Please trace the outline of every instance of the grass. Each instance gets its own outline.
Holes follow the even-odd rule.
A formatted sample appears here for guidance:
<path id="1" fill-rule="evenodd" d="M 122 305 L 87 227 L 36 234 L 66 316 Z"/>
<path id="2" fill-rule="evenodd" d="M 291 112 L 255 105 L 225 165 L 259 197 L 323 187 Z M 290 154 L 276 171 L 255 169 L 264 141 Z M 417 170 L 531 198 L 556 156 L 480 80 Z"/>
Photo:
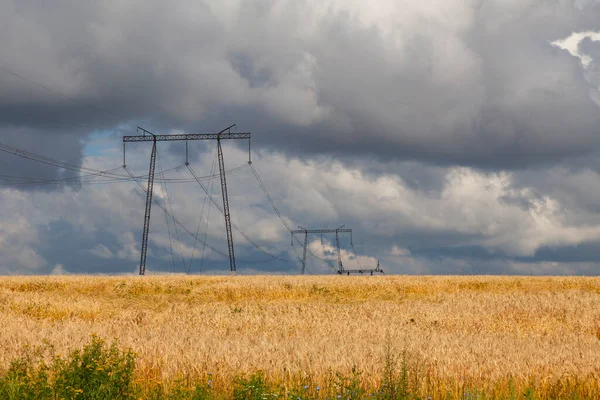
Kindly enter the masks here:
<path id="1" fill-rule="evenodd" d="M 336 277 L 240 277 L 147 276 L 143 277 L 5 277 L 0 279 L 0 368 L 5 380 L 14 360 L 23 360 L 23 350 L 50 346 L 55 355 L 43 354 L 49 383 L 56 374 L 50 367 L 58 354 L 66 362 L 78 348 L 81 353 L 89 346 L 91 333 L 99 341 L 117 339 L 123 354 L 135 354 L 135 369 L 131 369 L 131 386 L 136 395 L 145 398 L 251 398 L 277 397 L 282 398 L 415 398 L 600 398 L 600 279 L 577 277 Z"/>

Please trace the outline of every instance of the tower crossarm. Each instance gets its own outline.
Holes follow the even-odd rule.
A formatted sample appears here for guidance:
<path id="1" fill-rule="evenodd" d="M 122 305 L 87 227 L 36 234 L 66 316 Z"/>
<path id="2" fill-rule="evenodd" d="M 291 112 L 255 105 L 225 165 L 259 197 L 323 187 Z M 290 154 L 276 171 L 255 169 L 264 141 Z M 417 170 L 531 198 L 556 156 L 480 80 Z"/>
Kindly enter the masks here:
<path id="1" fill-rule="evenodd" d="M 155 135 L 157 141 L 176 141 L 199 140 L 215 140 L 219 139 L 223 140 L 232 139 L 251 139 L 251 133 L 199 133 L 197 134 L 183 134 L 161 135 Z M 135 135 L 131 136 L 123 136 L 123 142 L 153 142 L 154 138 L 150 135 Z"/>
<path id="2" fill-rule="evenodd" d="M 300 234 L 307 233 L 312 234 L 333 233 L 339 232 L 340 233 L 352 233 L 352 229 L 347 228 L 343 228 L 341 229 L 300 229 L 292 230 L 293 235 L 294 234 Z"/>

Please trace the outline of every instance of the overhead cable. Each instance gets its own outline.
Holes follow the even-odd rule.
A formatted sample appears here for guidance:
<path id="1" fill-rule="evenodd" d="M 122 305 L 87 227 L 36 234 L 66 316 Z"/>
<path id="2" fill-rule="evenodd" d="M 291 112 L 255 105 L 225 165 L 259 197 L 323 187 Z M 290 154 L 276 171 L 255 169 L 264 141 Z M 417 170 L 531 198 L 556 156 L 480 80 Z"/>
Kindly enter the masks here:
<path id="1" fill-rule="evenodd" d="M 268 200 L 271 206 L 276 213 L 283 224 L 290 234 L 292 233 L 292 230 L 283 216 L 275 204 L 272 198 L 255 168 L 254 164 L 250 164 L 251 169 L 255 177 Z M 307 247 L 307 251 L 310 255 L 323 261 L 329 261 L 320 257 L 315 254 Z M 304 244 L 293 234 L 292 237 L 300 246 L 304 247 Z M 297 255 L 300 262 L 302 261 L 301 257 Z"/>
<path id="2" fill-rule="evenodd" d="M 203 202 L 199 220 L 196 232 L 196 237 L 200 232 L 200 230 L 204 214 L 204 212 L 208 198 L 208 196 L 205 196 Z M 193 258 L 197 243 L 196 239 L 192 248 L 192 252 L 189 263 L 189 269 L 191 273 L 191 267 Z M 216 153 L 213 157 L 213 160 L 211 168 L 210 173 L 213 174 L 216 167 Z M 203 247 L 201 262 L 200 270 L 202 270 L 202 266 L 204 257 L 204 249 Z M 208 228 L 208 215 L 207 218 L 205 237 L 204 241 L 206 238 Z M 209 181 L 209 185 L 212 191 L 212 185 L 215 184 L 213 180 Z M 209 207 L 208 214 L 209 215 L 210 211 L 210 207 L 211 203 L 209 203 Z"/>
<path id="3" fill-rule="evenodd" d="M 171 220 L 192 237 L 197 238 L 197 236 L 186 227 L 174 216 L 155 198 L 153 198 L 153 202 L 166 214 L 171 218 Z M 222 255 L 228 258 L 228 254 L 220 250 L 219 250 L 198 238 L 199 241 L 204 244 L 209 248 L 217 253 Z M 144 192 L 147 192 L 147 190 L 134 176 L 127 168 L 128 167 L 123 167 L 127 172 L 131 176 Z"/>
<path id="4" fill-rule="evenodd" d="M 252 245 L 258 250 L 268 255 L 272 258 L 281 261 L 285 262 L 289 262 L 292 260 L 282 258 L 267 251 L 257 244 L 233 222 L 231 224 L 234 229 L 240 234 Z M 224 211 L 222 207 L 214 198 L 210 193 L 204 184 L 197 178 L 197 182 L 218 210 L 224 215 Z M 197 176 L 191 166 L 187 165 L 188 169 L 194 178 L 198 177 Z"/>

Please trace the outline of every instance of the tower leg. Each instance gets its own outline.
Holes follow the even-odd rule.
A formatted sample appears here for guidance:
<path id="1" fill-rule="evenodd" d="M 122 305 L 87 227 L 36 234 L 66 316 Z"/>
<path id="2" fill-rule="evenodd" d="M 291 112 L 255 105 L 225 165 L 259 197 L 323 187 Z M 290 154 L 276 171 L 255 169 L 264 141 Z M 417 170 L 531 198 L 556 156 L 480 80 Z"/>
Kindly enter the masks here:
<path id="1" fill-rule="evenodd" d="M 304 275 L 305 271 L 306 263 L 306 259 L 308 240 L 308 232 L 305 232 L 304 245 L 303 253 L 302 266 L 301 274 Z"/>
<path id="2" fill-rule="evenodd" d="M 145 212 L 143 229 L 141 255 L 139 271 L 139 275 L 145 275 L 146 263 L 147 250 L 149 230 L 152 199 L 154 178 L 156 159 L 156 138 L 154 138 L 150 161 L 150 164 L 148 177 L 147 192 Z"/>
<path id="3" fill-rule="evenodd" d="M 343 264 L 342 263 L 341 258 L 341 254 L 339 238 L 339 234 L 337 230 L 336 229 L 335 235 L 336 233 L 336 243 L 337 251 L 338 265 L 339 269 L 338 271 L 340 274 L 344 272 Z"/>
<path id="4" fill-rule="evenodd" d="M 228 199 L 227 189 L 226 182 L 224 161 L 222 149 L 220 139 L 217 139 L 218 156 L 223 202 L 223 206 L 226 229 L 230 262 L 230 268 L 231 272 L 236 272 L 236 266 L 233 241 L 231 221 Z"/>

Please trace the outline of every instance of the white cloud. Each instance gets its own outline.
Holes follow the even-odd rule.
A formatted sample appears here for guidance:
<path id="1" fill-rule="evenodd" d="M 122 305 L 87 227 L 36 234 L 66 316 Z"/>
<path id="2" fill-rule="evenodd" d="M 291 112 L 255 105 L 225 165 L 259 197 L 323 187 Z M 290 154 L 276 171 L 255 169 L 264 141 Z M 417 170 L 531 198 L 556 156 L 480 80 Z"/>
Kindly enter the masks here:
<path id="1" fill-rule="evenodd" d="M 592 61 L 592 59 L 589 55 L 581 53 L 579 47 L 580 42 L 585 38 L 589 38 L 595 41 L 600 41 L 600 32 L 590 31 L 584 32 L 575 32 L 563 39 L 553 41 L 552 44 L 562 49 L 568 51 L 572 55 L 580 59 L 583 66 L 587 68 Z"/>
<path id="2" fill-rule="evenodd" d="M 114 255 L 111 250 L 104 245 L 103 244 L 99 244 L 90 250 L 89 253 L 98 257 L 109 259 L 114 258 Z"/>
<path id="3" fill-rule="evenodd" d="M 390 251 L 389 253 L 391 256 L 402 257 L 406 257 L 411 255 L 410 250 L 405 248 L 398 247 L 397 245 L 394 245 Z"/>
<path id="4" fill-rule="evenodd" d="M 0 273 L 16 274 L 21 273 L 33 273 L 48 263 L 39 253 L 38 249 L 41 244 L 36 225 L 36 220 L 45 220 L 44 215 L 36 209 L 31 210 L 31 200 L 26 194 L 10 189 L 1 189 L 0 194 L 0 199 L 3 209 L 0 226 Z"/>
<path id="5" fill-rule="evenodd" d="M 67 274 L 67 272 L 62 264 L 56 264 L 52 270 L 51 273 L 53 275 L 63 275 Z"/>

